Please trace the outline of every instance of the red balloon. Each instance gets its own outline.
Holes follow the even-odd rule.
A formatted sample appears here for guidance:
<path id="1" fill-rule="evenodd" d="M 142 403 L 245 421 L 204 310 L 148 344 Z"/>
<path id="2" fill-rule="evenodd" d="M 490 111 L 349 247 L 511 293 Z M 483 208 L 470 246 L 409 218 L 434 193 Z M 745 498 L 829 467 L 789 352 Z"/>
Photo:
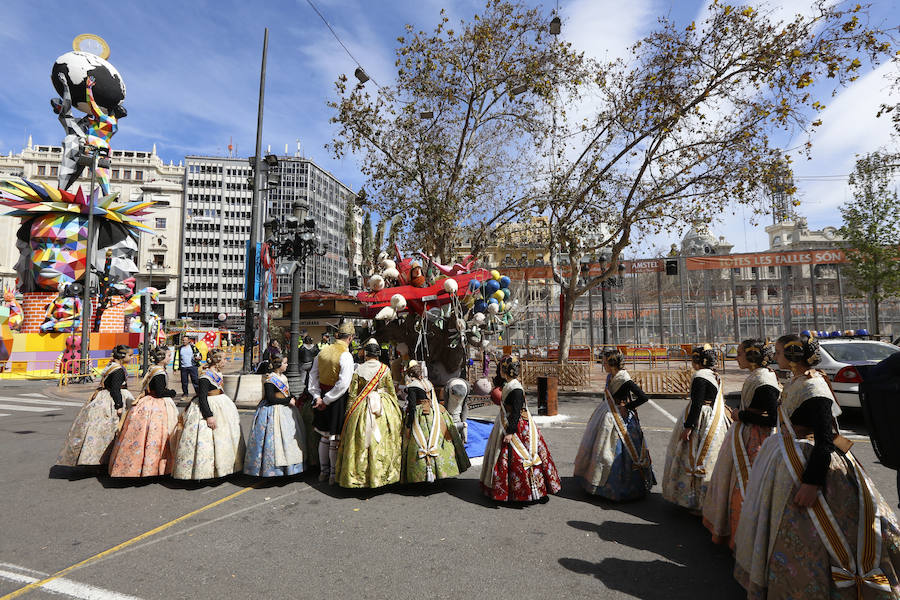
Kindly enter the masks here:
<path id="1" fill-rule="evenodd" d="M 500 387 L 494 387 L 491 392 L 491 399 L 494 404 L 499 405 L 501 404 L 502 396 L 502 391 Z"/>

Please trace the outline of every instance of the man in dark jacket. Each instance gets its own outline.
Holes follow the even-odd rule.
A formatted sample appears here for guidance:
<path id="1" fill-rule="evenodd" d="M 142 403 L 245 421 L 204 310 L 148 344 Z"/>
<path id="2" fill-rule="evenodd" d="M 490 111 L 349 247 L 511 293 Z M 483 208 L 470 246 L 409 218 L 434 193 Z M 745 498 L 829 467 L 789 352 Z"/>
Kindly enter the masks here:
<path id="1" fill-rule="evenodd" d="M 898 495 L 900 495 L 900 446 L 897 442 L 898 436 L 898 416 L 900 412 L 896 408 L 900 402 L 900 352 L 896 352 L 869 369 L 862 383 L 860 398 L 873 446 L 879 459 L 884 465 L 897 470 L 897 481 Z"/>

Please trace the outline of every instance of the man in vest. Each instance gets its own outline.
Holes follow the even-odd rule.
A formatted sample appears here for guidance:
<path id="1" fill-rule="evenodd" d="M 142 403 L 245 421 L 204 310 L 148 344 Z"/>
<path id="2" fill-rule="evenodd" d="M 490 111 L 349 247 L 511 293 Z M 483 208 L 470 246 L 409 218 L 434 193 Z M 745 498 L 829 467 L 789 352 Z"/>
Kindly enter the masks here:
<path id="1" fill-rule="evenodd" d="M 345 414 L 347 394 L 354 370 L 354 362 L 348 348 L 355 332 L 353 324 L 346 320 L 338 329 L 336 342 L 324 347 L 314 359 L 309 376 L 309 389 L 315 411 L 313 423 L 314 430 L 322 436 L 319 443 L 320 474 L 319 481 L 329 480 L 329 484 L 334 484 L 339 442 Z"/>

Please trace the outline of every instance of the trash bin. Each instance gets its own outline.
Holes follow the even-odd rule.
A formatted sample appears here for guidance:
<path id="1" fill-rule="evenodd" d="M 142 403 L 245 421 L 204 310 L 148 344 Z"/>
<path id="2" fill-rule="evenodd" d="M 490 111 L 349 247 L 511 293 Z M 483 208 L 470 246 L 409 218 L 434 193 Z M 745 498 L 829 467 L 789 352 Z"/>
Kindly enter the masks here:
<path id="1" fill-rule="evenodd" d="M 538 376 L 537 381 L 538 407 L 538 414 L 544 416 L 554 416 L 558 414 L 558 402 L 557 398 L 558 380 L 557 376 Z"/>

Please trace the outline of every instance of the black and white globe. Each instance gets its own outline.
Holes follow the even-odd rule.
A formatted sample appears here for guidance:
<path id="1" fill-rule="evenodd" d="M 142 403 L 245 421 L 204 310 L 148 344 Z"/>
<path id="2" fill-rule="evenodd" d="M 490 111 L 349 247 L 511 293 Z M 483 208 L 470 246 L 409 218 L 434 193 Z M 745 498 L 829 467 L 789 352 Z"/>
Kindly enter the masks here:
<path id="1" fill-rule="evenodd" d="M 73 106 L 85 113 L 90 112 L 86 94 L 86 81 L 89 76 L 93 76 L 96 82 L 93 91 L 95 101 L 108 114 L 113 112 L 116 107 L 124 101 L 126 93 L 125 84 L 116 68 L 106 60 L 97 55 L 80 51 L 71 51 L 57 58 L 52 68 L 51 81 L 57 93 L 63 96 L 63 88 L 58 76 L 59 72 L 64 74 L 67 79 Z"/>

